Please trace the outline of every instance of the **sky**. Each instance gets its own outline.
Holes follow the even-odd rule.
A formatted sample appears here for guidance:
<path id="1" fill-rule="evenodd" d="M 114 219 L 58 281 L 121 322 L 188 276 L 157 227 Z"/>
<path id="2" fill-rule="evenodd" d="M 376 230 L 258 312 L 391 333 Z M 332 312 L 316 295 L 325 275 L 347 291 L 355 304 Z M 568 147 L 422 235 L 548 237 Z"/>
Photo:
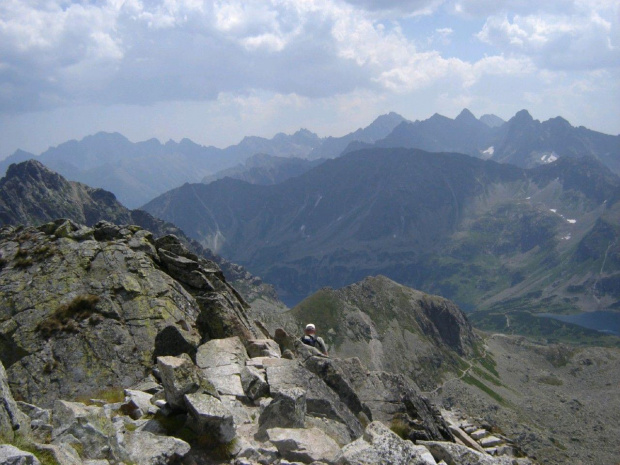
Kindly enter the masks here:
<path id="1" fill-rule="evenodd" d="M 37 154 L 51 146 L 101 131 L 120 132 L 135 142 L 155 137 L 163 142 L 187 137 L 200 144 L 226 147 L 249 135 L 269 137 L 306 128 L 322 136 L 340 136 L 370 124 L 377 116 L 394 111 L 411 120 L 425 119 L 437 113 L 453 118 L 465 107 L 479 117 L 490 112 L 507 120 L 524 107 L 539 121 L 561 115 L 572 124 L 615 135 L 620 133 L 620 2 L 614 0 L 252 0 L 234 1 L 166 0 L 1 0 L 0 5 L 0 159 L 20 148 Z"/>

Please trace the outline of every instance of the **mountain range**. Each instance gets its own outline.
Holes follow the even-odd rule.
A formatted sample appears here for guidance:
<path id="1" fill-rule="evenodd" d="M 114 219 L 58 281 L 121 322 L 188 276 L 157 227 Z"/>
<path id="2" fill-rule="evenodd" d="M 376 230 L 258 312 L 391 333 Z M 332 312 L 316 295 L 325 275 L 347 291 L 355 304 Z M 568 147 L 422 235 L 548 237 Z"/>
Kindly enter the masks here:
<path id="1" fill-rule="evenodd" d="M 619 201 L 620 179 L 594 158 L 564 158 L 530 170 L 454 153 L 430 153 L 419 150 L 371 148 L 350 153 L 324 163 L 298 177 L 272 186 L 252 185 L 239 180 L 225 179 L 208 184 L 187 184 L 158 197 L 143 208 L 150 213 L 180 226 L 189 236 L 275 285 L 285 300 L 292 304 L 323 286 L 340 287 L 379 273 L 412 287 L 451 298 L 470 311 L 483 309 L 548 311 L 562 313 L 619 307 L 620 291 Z"/>
<path id="2" fill-rule="evenodd" d="M 592 156 L 620 174 L 620 136 L 605 135 L 582 127 L 576 128 L 560 117 L 541 122 L 534 120 L 525 109 L 506 122 L 494 115 L 484 115 L 478 120 L 467 110 L 463 110 L 454 120 L 437 114 L 426 120 L 411 122 L 396 113 L 381 115 L 368 126 L 343 136 L 322 138 L 304 128 L 291 135 L 280 133 L 269 139 L 258 137 L 246 137 L 239 143 L 223 149 L 197 144 L 186 138 L 179 142 L 169 141 L 164 144 L 155 139 L 133 143 L 119 133 L 100 133 L 53 147 L 38 155 L 19 150 L 0 163 L 0 172 L 4 172 L 9 165 L 34 158 L 70 180 L 78 181 L 113 192 L 127 206 L 134 208 L 169 190 L 188 182 L 210 181 L 228 176 L 259 183 L 278 182 L 312 167 L 314 163 L 300 161 L 289 163 L 284 158 L 299 158 L 311 160 L 336 157 L 345 152 L 369 146 L 418 148 L 430 151 L 456 152 L 526 167 L 547 163 L 561 156 L 579 157 Z M 264 154 L 256 159 L 245 161 L 258 154 Z M 266 159 L 264 155 L 278 158 Z"/>

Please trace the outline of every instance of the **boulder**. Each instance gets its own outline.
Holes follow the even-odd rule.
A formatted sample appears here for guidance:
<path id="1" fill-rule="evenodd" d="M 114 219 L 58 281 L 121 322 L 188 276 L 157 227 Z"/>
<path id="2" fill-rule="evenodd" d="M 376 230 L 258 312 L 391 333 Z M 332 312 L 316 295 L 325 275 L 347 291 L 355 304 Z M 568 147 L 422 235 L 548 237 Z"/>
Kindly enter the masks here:
<path id="1" fill-rule="evenodd" d="M 327 386 L 323 380 L 309 371 L 297 362 L 284 359 L 272 359 L 277 363 L 266 365 L 267 378 L 272 393 L 291 388 L 300 388 L 306 391 L 306 409 L 307 415 L 329 418 L 345 425 L 353 438 L 359 437 L 363 432 L 363 427 L 354 413 L 342 402 L 337 394 Z"/>
<path id="2" fill-rule="evenodd" d="M 23 451 L 11 445 L 4 444 L 0 446 L 0 463 L 4 465 L 40 465 L 39 461 L 32 453 Z"/>
<path id="3" fill-rule="evenodd" d="M 265 431 L 268 429 L 276 427 L 289 428 L 304 428 L 305 424 L 306 406 L 306 391 L 300 388 L 287 388 L 272 391 L 273 400 L 261 413 L 259 419 L 259 427 L 260 431 Z"/>
<path id="4" fill-rule="evenodd" d="M 245 397 L 245 393 L 241 381 L 241 371 L 245 366 L 248 356 L 245 348 L 239 337 L 232 337 L 223 339 L 213 339 L 202 345 L 198 349 L 196 356 L 196 364 L 203 372 L 205 376 L 215 387 L 220 394 L 227 395 L 233 395 L 239 397 Z"/>
<path id="5" fill-rule="evenodd" d="M 215 441 L 221 443 L 228 443 L 234 439 L 236 434 L 234 421 L 232 413 L 224 406 L 220 400 L 207 394 L 196 393 L 185 395 L 185 402 L 191 419 L 188 425 L 198 434 L 211 436 Z"/>
<path id="6" fill-rule="evenodd" d="M 213 339 L 200 346 L 197 353 L 196 360 L 197 366 L 203 369 L 209 369 L 222 366 L 233 365 L 244 366 L 246 361 L 249 359 L 245 348 L 239 337 L 231 337 L 222 339 Z"/>
<path id="7" fill-rule="evenodd" d="M 106 416 L 103 408 L 85 405 L 80 403 L 57 400 L 54 405 L 53 414 L 53 424 L 52 443 L 60 446 L 67 445 L 79 450 L 81 459 L 101 459 L 122 461 L 123 455 L 118 443 L 116 435 L 116 430 L 110 419 Z"/>
<path id="8" fill-rule="evenodd" d="M 84 463 L 74 448 L 70 446 L 47 444 L 40 444 L 38 443 L 33 445 L 39 453 L 40 452 L 55 460 L 58 465 L 83 465 Z"/>
<path id="9" fill-rule="evenodd" d="M 390 464 L 395 465 L 436 465 L 436 461 L 428 450 L 424 447 L 415 445 L 410 441 L 402 439 L 380 422 L 376 421 L 368 425 L 362 437 L 345 446 L 337 460 L 338 465 Z"/>
<path id="10" fill-rule="evenodd" d="M 336 442 L 320 430 L 315 428 L 304 429 L 273 428 L 266 431 L 269 441 L 275 445 L 282 457 L 286 460 L 296 461 L 308 464 L 314 462 L 323 462 L 329 464 L 333 464 L 340 452 L 340 448 Z"/>
<path id="11" fill-rule="evenodd" d="M 125 414 L 136 420 L 149 413 L 155 413 L 157 409 L 151 402 L 152 395 L 141 391 L 127 389 L 124 391 L 126 397 L 124 402 L 121 407 L 121 411 Z"/>
<path id="12" fill-rule="evenodd" d="M 242 368 L 240 375 L 240 378 L 243 390 L 245 394 L 249 399 L 254 400 L 269 394 L 269 386 L 265 378 L 264 371 L 261 371 L 253 366 L 247 366 Z"/>
<path id="13" fill-rule="evenodd" d="M 214 397 L 219 397 L 216 389 L 204 376 L 201 371 L 197 368 L 187 354 L 184 354 L 179 357 L 166 356 L 157 358 L 157 363 L 161 377 L 162 383 L 164 387 L 166 400 L 171 407 L 179 410 L 186 411 L 186 408 L 184 396 L 187 394 L 202 393 L 208 394 Z"/>
<path id="14" fill-rule="evenodd" d="M 165 465 L 179 462 L 190 450 L 190 445 L 184 441 L 174 437 L 157 435 L 144 431 L 135 431 L 133 432 L 127 432 L 124 436 L 124 448 L 129 458 L 130 462 L 136 465 Z"/>
<path id="15" fill-rule="evenodd" d="M 262 357 L 281 358 L 282 355 L 278 344 L 274 340 L 270 339 L 253 339 L 248 341 L 246 348 L 248 354 L 251 358 L 258 357 Z"/>
<path id="16" fill-rule="evenodd" d="M 495 436 L 491 435 L 481 439 L 480 441 L 480 445 L 484 448 L 489 448 L 498 446 L 504 443 L 505 442 L 501 439 Z"/>
<path id="17" fill-rule="evenodd" d="M 517 459 L 510 457 L 493 457 L 487 454 L 478 452 L 464 446 L 449 442 L 433 441 L 421 441 L 420 444 L 427 448 L 438 462 L 443 460 L 448 465 L 530 465 L 533 463 L 528 459 Z"/>

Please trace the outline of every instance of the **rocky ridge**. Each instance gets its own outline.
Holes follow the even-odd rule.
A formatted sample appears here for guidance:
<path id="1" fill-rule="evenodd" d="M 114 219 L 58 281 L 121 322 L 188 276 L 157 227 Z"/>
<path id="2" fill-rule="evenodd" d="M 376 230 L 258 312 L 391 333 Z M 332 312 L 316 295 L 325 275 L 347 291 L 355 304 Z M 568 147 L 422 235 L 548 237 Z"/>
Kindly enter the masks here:
<path id="1" fill-rule="evenodd" d="M 300 333 L 307 321 L 316 322 L 322 336 L 330 348 L 330 354 L 343 358 L 356 357 L 369 369 L 399 373 L 417 381 L 421 388 L 432 391 L 444 378 L 456 376 L 462 369 L 468 359 L 478 352 L 481 341 L 463 313 L 454 303 L 439 296 L 430 295 L 401 285 L 383 276 L 375 276 L 340 289 L 323 288 L 287 312 L 268 311 L 260 312 L 253 306 L 250 311 L 252 317 L 260 320 L 272 331 L 280 325 L 291 332 Z"/>
<path id="2" fill-rule="evenodd" d="M 29 160 L 21 163 L 10 165 L 5 177 L 0 180 L 0 225 L 11 225 L 16 226 L 25 224 L 33 226 L 41 225 L 57 218 L 67 218 L 77 223 L 92 226 L 101 220 L 121 225 L 133 224 L 151 232 L 155 238 L 171 235 L 175 235 L 187 249 L 196 255 L 217 263 L 228 279 L 250 304 L 257 300 L 260 305 L 279 306 L 278 298 L 273 287 L 265 283 L 242 267 L 226 260 L 201 246 L 198 242 L 187 237 L 184 232 L 174 225 L 163 221 L 142 210 L 130 210 L 120 203 L 112 193 L 101 189 L 96 189 L 80 183 L 68 181 L 36 160 Z"/>
<path id="3" fill-rule="evenodd" d="M 191 254 L 173 235 L 155 240 L 149 232 L 134 226 L 117 226 L 103 221 L 89 228 L 63 219 L 36 227 L 5 227 L 0 230 L 2 265 L 0 272 L 0 351 L 2 366 L 0 381 L 4 401 L 0 408 L 1 441 L 0 456 L 7 463 L 38 463 L 38 457 L 61 465 L 124 464 L 221 463 L 251 464 L 324 463 L 328 464 L 387 463 L 531 463 L 527 460 L 478 452 L 457 443 L 441 413 L 422 397 L 416 384 L 401 375 L 367 370 L 358 359 L 329 359 L 279 329 L 272 337 L 248 320 L 246 304 L 226 281 L 216 264 Z"/>
<path id="4" fill-rule="evenodd" d="M 199 343 L 211 338 L 239 334 L 249 338 L 258 331 L 245 315 L 245 302 L 227 282 L 216 264 L 191 253 L 172 235 L 155 240 L 150 232 L 135 226 L 120 227 L 103 221 L 91 228 L 66 220 L 59 220 L 36 228 L 5 227 L 0 230 L 0 255 L 3 259 L 0 274 L 0 358 L 6 367 L 16 396 L 50 407 L 55 398 L 88 395 L 106 387 L 131 384 L 144 376 L 156 356 L 195 352 Z"/>

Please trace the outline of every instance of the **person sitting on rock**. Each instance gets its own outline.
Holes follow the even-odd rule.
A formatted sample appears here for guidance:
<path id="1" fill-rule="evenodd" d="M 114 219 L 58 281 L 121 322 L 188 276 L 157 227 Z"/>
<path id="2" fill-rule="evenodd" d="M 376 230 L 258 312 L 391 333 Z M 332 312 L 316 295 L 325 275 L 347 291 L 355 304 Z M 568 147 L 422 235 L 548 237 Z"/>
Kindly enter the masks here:
<path id="1" fill-rule="evenodd" d="M 316 329 L 314 324 L 307 324 L 305 328 L 305 334 L 301 339 L 304 344 L 311 346 L 319 350 L 323 355 L 328 356 L 326 344 L 323 339 L 320 337 L 315 336 Z"/>

